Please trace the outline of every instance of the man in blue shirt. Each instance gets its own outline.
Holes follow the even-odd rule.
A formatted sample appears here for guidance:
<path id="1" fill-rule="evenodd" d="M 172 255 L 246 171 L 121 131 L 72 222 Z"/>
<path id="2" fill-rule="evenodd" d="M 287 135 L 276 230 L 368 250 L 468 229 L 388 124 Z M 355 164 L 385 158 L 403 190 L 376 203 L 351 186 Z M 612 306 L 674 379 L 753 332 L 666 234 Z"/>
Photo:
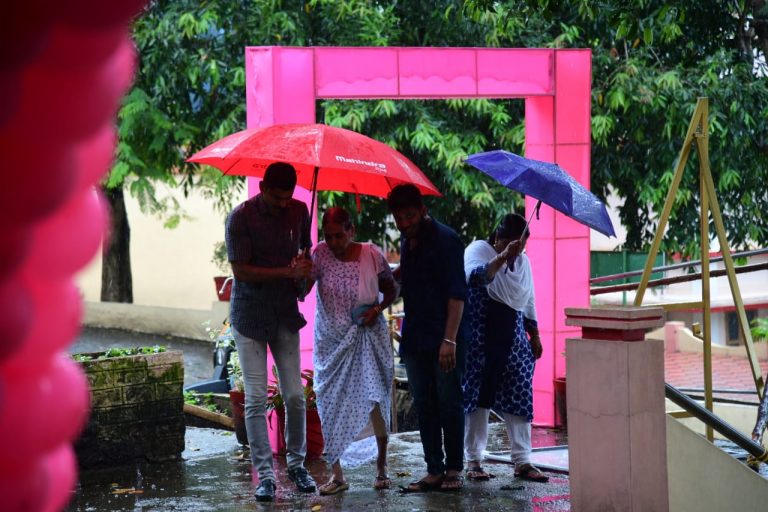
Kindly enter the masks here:
<path id="1" fill-rule="evenodd" d="M 286 439 L 288 475 L 301 492 L 315 492 L 315 483 L 303 465 L 306 453 L 305 400 L 300 372 L 299 329 L 307 324 L 298 309 L 297 298 L 301 291 L 301 281 L 309 276 L 312 261 L 305 256 L 311 245 L 308 209 L 305 204 L 292 198 L 296 182 L 296 171 L 290 164 L 280 162 L 269 165 L 259 186 L 261 193 L 235 207 L 227 218 L 225 234 L 229 260 L 232 266 L 234 278 L 231 300 L 230 318 L 245 382 L 245 419 L 252 460 L 260 481 L 255 493 L 257 501 L 273 501 L 276 487 L 266 420 L 267 378 L 267 346 L 271 352 L 278 370 L 280 390 L 286 405 Z"/>
<path id="2" fill-rule="evenodd" d="M 409 183 L 393 188 L 388 197 L 388 206 L 401 233 L 401 263 L 395 274 L 401 281 L 405 315 L 400 346 L 400 356 L 405 365 L 409 384 L 419 420 L 419 428 L 428 475 L 404 488 L 403 492 L 417 492 L 437 489 L 446 490 L 462 489 L 464 419 L 463 408 L 462 380 L 465 362 L 465 336 L 461 323 L 463 308 L 467 293 L 463 262 L 464 246 L 455 231 L 430 217 L 417 188 Z"/>

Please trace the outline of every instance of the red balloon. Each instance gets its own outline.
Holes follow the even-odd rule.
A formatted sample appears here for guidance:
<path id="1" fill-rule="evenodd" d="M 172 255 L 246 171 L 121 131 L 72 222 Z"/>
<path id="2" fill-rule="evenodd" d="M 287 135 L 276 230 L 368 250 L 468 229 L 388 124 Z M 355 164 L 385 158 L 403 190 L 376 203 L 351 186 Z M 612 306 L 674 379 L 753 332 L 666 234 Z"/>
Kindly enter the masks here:
<path id="1" fill-rule="evenodd" d="M 23 464 L 11 464 L 4 458 L 0 458 L 0 493 L 3 497 L 3 510 L 9 512 L 21 512 L 42 510 L 49 498 L 49 472 L 47 466 L 47 461 L 41 458 L 35 458 Z"/>
<path id="2" fill-rule="evenodd" d="M 69 201 L 52 216 L 37 224 L 33 230 L 32 243 L 26 266 L 39 275 L 60 279 L 71 275 L 86 266 L 100 247 L 107 225 L 107 211 L 100 193 L 93 188 L 80 193 Z"/>
<path id="3" fill-rule="evenodd" d="M 36 367 L 20 374 L 7 371 L 5 367 L 0 368 L 0 379 L 4 380 L 6 398 L 0 406 L 0 451 L 3 455 L 3 464 L 21 464 L 39 457 L 64 443 L 73 441 L 80 433 L 87 418 L 89 406 L 89 395 L 86 378 L 77 364 L 64 354 L 54 354 L 52 358 L 38 357 Z"/>
<path id="4" fill-rule="evenodd" d="M 49 484 L 46 505 L 40 509 L 46 512 L 58 512 L 71 500 L 71 492 L 76 484 L 77 472 L 77 463 L 73 448 L 69 443 L 65 443 L 44 457 L 43 461 Z"/>
<path id="5" fill-rule="evenodd" d="M 31 234 L 23 229 L 9 226 L 3 227 L 0 223 L 0 245 L 3 249 L 0 252 L 0 285 L 6 280 L 11 278 L 20 267 L 30 248 L 32 239 Z"/>
<path id="6" fill-rule="evenodd" d="M 54 142 L 68 143 L 91 135 L 115 114 L 123 94 L 131 83 L 135 62 L 134 48 L 131 40 L 125 37 L 112 55 L 101 64 L 91 68 L 72 71 L 38 65 L 28 66 L 22 77 L 22 95 L 18 111 L 3 127 L 0 138 L 15 133 L 38 145 L 39 150 Z"/>
<path id="7" fill-rule="evenodd" d="M 3 214 L 0 218 L 0 225 L 11 226 L 26 229 L 24 225 L 50 214 L 66 200 L 73 188 L 76 168 L 73 149 L 59 144 L 47 144 L 43 146 L 40 141 L 35 141 L 15 136 L 7 137 L 0 133 L 0 155 L 2 155 L 2 186 L 0 186 L 0 202 L 3 206 Z"/>
<path id="8" fill-rule="evenodd" d="M 19 349 L 31 331 L 34 314 L 34 302 L 31 292 L 24 283 L 19 274 L 0 283 L 0 311 L 3 311 L 4 320 L 3 325 L 3 334 L 0 338 L 0 364 Z"/>
<path id="9" fill-rule="evenodd" d="M 7 374 L 18 374 L 34 373 L 40 362 L 68 346 L 79 331 L 82 312 L 82 306 L 80 294 L 72 279 L 61 281 L 43 281 L 25 272 L 24 282 L 31 294 L 34 309 L 31 327 L 27 335 L 9 356 L 0 363 Z"/>
<path id="10" fill-rule="evenodd" d="M 116 129 L 111 119 L 93 136 L 81 141 L 75 149 L 77 168 L 77 175 L 75 187 L 76 192 L 80 192 L 90 187 L 98 184 L 111 167 L 115 156 Z"/>
<path id="11" fill-rule="evenodd" d="M 98 66 L 113 54 L 118 47 L 129 35 L 128 26 L 109 26 L 104 28 L 84 29 L 57 23 L 52 27 L 48 44 L 35 62 L 36 65 L 69 71 L 79 71 Z"/>
<path id="12" fill-rule="evenodd" d="M 130 0 L 112 1 L 90 0 L 68 0 L 70 1 L 53 3 L 56 15 L 61 19 L 74 25 L 86 27 L 99 27 L 116 24 L 126 25 L 131 19 L 139 15 L 147 0 Z"/>

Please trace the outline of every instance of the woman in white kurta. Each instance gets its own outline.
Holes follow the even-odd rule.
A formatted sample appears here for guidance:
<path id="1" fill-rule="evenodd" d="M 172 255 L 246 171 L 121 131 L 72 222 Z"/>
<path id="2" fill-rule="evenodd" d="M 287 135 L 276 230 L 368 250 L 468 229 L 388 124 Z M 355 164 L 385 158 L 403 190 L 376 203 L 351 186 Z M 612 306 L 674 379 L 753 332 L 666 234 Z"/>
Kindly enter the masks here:
<path id="1" fill-rule="evenodd" d="M 319 489 L 321 494 L 334 494 L 349 488 L 343 476 L 341 460 L 350 465 L 371 460 L 359 451 L 356 441 L 375 433 L 378 471 L 374 487 L 378 489 L 388 488 L 391 484 L 387 474 L 386 455 L 393 374 L 393 355 L 387 323 L 381 313 L 396 298 L 396 286 L 389 266 L 381 251 L 374 244 L 353 242 L 354 230 L 348 213 L 343 208 L 330 208 L 324 216 L 322 224 L 324 239 L 313 252 L 313 276 L 318 284 L 314 351 L 315 389 L 324 438 L 326 459 L 332 463 L 333 477 Z"/>

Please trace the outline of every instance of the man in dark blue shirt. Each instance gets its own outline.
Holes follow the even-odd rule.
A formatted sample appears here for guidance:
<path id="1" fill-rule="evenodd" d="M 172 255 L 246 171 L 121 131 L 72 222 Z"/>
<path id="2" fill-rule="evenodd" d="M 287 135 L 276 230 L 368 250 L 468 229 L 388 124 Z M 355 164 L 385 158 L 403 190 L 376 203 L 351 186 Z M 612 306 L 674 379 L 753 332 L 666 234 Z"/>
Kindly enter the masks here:
<path id="1" fill-rule="evenodd" d="M 299 329 L 307 324 L 298 309 L 297 300 L 301 287 L 298 283 L 307 278 L 311 270 L 311 261 L 305 256 L 311 245 L 308 209 L 305 204 L 292 198 L 296 182 L 296 170 L 288 163 L 272 163 L 259 184 L 261 193 L 235 207 L 227 218 L 225 234 L 229 260 L 234 273 L 230 317 L 245 384 L 245 418 L 252 462 L 260 481 L 255 494 L 258 501 L 274 500 L 276 486 L 266 420 L 267 378 L 267 346 L 271 352 L 278 370 L 280 389 L 286 405 L 286 439 L 288 476 L 302 492 L 315 492 L 315 483 L 303 465 L 306 453 L 305 400 L 300 372 Z"/>
<path id="2" fill-rule="evenodd" d="M 416 492 L 436 489 L 459 490 L 462 486 L 464 420 L 461 382 L 465 363 L 465 336 L 462 330 L 461 319 L 467 292 L 463 262 L 464 246 L 455 231 L 429 217 L 418 189 L 414 185 L 406 184 L 395 187 L 388 196 L 388 206 L 401 233 L 401 263 L 395 274 L 401 281 L 405 315 L 400 346 L 400 356 L 406 367 L 409 385 L 418 415 L 420 433 L 428 475 L 402 489 L 406 492 Z"/>

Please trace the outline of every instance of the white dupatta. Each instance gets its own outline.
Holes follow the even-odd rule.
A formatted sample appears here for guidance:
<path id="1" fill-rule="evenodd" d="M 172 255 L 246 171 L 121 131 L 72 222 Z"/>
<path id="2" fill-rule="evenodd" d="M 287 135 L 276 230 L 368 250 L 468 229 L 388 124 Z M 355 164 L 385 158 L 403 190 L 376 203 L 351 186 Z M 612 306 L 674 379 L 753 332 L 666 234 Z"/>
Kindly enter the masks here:
<path id="1" fill-rule="evenodd" d="M 505 262 L 487 286 L 488 293 L 491 298 L 523 313 L 526 318 L 536 321 L 535 298 L 533 281 L 530 263 L 526 254 L 522 253 L 517 258 L 513 268 L 508 269 Z M 497 254 L 495 249 L 486 240 L 478 240 L 473 242 L 466 248 L 464 256 L 465 275 L 468 281 L 472 271 L 477 268 L 490 262 Z"/>

